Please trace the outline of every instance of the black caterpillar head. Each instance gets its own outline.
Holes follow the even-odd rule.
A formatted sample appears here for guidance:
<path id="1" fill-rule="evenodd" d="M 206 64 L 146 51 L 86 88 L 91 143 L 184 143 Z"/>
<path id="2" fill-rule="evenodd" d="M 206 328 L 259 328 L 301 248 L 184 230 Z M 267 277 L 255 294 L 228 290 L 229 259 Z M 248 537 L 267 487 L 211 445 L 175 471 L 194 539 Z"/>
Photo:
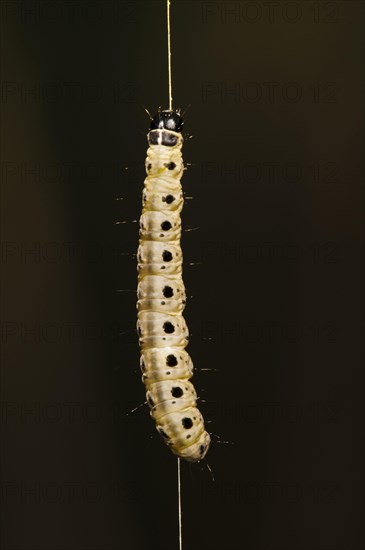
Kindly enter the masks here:
<path id="1" fill-rule="evenodd" d="M 157 113 L 153 118 L 150 126 L 150 130 L 161 129 L 172 130 L 170 131 L 181 132 L 184 122 L 183 124 L 183 120 L 178 111 L 163 110 Z"/>

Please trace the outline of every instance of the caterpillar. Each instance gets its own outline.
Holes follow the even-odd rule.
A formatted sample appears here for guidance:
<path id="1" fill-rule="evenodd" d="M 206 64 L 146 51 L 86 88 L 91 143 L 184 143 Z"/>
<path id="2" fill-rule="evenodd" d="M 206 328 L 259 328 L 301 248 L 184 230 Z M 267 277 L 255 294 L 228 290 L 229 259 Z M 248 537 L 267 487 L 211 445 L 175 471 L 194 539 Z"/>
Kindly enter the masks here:
<path id="1" fill-rule="evenodd" d="M 180 244 L 181 230 L 181 212 L 184 200 L 180 181 L 184 170 L 182 155 L 183 138 L 182 134 L 183 120 L 179 111 L 170 109 L 158 112 L 151 120 L 150 130 L 147 136 L 149 146 L 145 163 L 146 173 L 142 198 L 142 211 L 139 228 L 139 246 L 137 254 L 138 285 L 137 292 L 137 329 L 141 351 L 140 365 L 151 417 L 155 420 L 157 430 L 175 455 L 190 462 L 197 462 L 203 459 L 210 445 L 210 434 L 205 430 L 203 418 L 197 406 L 197 394 L 190 380 L 193 374 L 193 363 L 185 349 L 188 344 L 189 332 L 182 313 L 186 303 L 186 295 L 182 275 L 183 256 Z"/>

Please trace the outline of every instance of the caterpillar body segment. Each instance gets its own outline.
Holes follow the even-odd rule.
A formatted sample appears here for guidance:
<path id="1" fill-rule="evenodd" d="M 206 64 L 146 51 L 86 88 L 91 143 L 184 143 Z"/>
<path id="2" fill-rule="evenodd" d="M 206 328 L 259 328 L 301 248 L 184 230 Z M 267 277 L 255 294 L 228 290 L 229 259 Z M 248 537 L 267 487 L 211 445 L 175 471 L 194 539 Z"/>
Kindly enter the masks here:
<path id="1" fill-rule="evenodd" d="M 166 380 L 189 380 L 193 375 L 193 364 L 191 358 L 187 352 L 181 348 L 173 347 L 166 347 L 162 348 L 150 348 L 142 351 L 140 365 L 142 373 L 142 380 L 148 390 L 154 383 Z"/>
<path id="2" fill-rule="evenodd" d="M 141 239 L 137 254 L 138 260 L 138 266 L 139 276 L 150 274 L 155 275 L 161 274 L 162 275 L 168 274 L 177 275 L 181 275 L 182 271 L 182 252 L 179 244 L 173 244 L 170 242 L 163 243 L 154 241 L 142 241 Z"/>
<path id="3" fill-rule="evenodd" d="M 193 374 L 193 363 L 185 349 L 188 344 L 189 334 L 185 320 L 182 315 L 186 302 L 185 288 L 182 278 L 182 267 L 183 257 L 180 245 L 181 231 L 181 212 L 184 200 L 180 181 L 184 170 L 182 155 L 183 138 L 181 132 L 183 122 L 179 113 L 171 110 L 159 112 L 152 120 L 148 141 L 149 146 L 145 165 L 147 176 L 145 180 L 142 201 L 143 210 L 140 220 L 140 240 L 137 256 L 138 281 L 137 302 L 138 317 L 137 326 L 141 351 L 141 362 L 142 380 L 147 388 L 146 398 L 157 430 L 175 455 L 193 463 L 202 460 L 209 449 L 210 437 L 204 426 L 204 420 L 197 406 L 197 394 L 190 380 Z"/>
<path id="4" fill-rule="evenodd" d="M 169 190 L 156 191 L 150 182 L 147 186 L 145 182 L 145 186 L 142 197 L 143 203 L 143 213 L 147 210 L 153 211 L 166 212 L 176 211 L 180 213 L 182 209 L 184 200 L 181 188 L 178 192 Z"/>
<path id="5" fill-rule="evenodd" d="M 159 312 L 148 311 L 138 313 L 137 329 L 139 337 L 139 343 L 141 348 L 150 347 L 160 347 L 171 346 L 185 348 L 188 343 L 188 329 L 184 318 L 180 315 L 172 315 Z"/>
<path id="6" fill-rule="evenodd" d="M 140 218 L 140 235 L 141 239 L 145 240 L 161 242 L 176 241 L 180 242 L 181 232 L 181 221 L 179 213 L 175 211 L 170 212 L 152 211 L 145 211 Z"/>
<path id="7" fill-rule="evenodd" d="M 138 291 L 137 295 L 138 299 L 137 306 L 138 311 L 157 311 L 174 315 L 181 314 L 185 307 L 186 299 L 185 290 L 181 277 L 170 278 L 157 275 L 147 275 L 141 279 L 138 287 Z"/>

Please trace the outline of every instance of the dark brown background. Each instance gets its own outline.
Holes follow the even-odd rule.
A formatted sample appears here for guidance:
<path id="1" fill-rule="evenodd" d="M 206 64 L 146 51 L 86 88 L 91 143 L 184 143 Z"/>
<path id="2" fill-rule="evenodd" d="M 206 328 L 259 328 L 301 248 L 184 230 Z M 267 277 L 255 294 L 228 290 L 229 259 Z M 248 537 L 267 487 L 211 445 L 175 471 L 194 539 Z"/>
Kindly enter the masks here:
<path id="1" fill-rule="evenodd" d="M 190 106 L 184 128 L 195 137 L 184 146 L 184 160 L 192 164 L 182 180 L 188 199 L 183 217 L 185 227 L 201 229 L 184 234 L 185 280 L 190 300 L 185 314 L 192 334 L 189 350 L 196 366 L 194 381 L 203 401 L 201 407 L 213 433 L 235 444 L 213 444 L 207 458 L 215 478 L 214 484 L 205 465 L 182 465 L 185 550 L 358 550 L 362 549 L 363 477 L 362 265 L 363 90 L 363 1 L 194 2 L 173 0 L 172 7 L 174 105 Z M 143 108 L 167 107 L 165 6 L 163 1 L 131 2 L 3 1 L 1 8 L 2 34 L 1 98 L 2 320 L 2 549 L 7 550 L 169 550 L 177 548 L 176 462 L 160 441 L 145 409 L 125 415 L 145 399 L 138 369 L 139 352 L 135 335 L 135 257 L 138 227 L 135 223 L 115 225 L 115 221 L 133 221 L 139 216 L 148 120 Z"/>

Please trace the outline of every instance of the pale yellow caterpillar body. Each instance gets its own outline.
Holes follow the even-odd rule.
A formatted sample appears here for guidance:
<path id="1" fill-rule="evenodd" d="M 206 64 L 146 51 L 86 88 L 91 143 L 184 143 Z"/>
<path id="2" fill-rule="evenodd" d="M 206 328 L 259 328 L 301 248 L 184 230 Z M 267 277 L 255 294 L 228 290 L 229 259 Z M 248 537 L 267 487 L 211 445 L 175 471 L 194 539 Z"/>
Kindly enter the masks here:
<path id="1" fill-rule="evenodd" d="M 184 170 L 182 155 L 183 138 L 181 132 L 183 121 L 178 111 L 161 111 L 153 118 L 148 136 L 148 148 L 146 162 L 146 176 L 143 193 L 143 208 L 140 220 L 140 241 L 138 251 L 138 300 L 137 304 L 138 316 L 137 327 L 141 352 L 142 379 L 147 389 L 146 398 L 157 430 L 175 455 L 191 462 L 197 462 L 203 459 L 209 449 L 210 435 L 205 429 L 203 417 L 197 407 L 197 394 L 190 380 L 193 373 L 192 360 L 185 349 L 189 338 L 188 328 L 182 315 L 186 301 L 185 289 L 182 277 L 183 256 L 180 244 L 181 230 L 180 214 L 183 206 L 183 194 L 180 181 Z"/>

